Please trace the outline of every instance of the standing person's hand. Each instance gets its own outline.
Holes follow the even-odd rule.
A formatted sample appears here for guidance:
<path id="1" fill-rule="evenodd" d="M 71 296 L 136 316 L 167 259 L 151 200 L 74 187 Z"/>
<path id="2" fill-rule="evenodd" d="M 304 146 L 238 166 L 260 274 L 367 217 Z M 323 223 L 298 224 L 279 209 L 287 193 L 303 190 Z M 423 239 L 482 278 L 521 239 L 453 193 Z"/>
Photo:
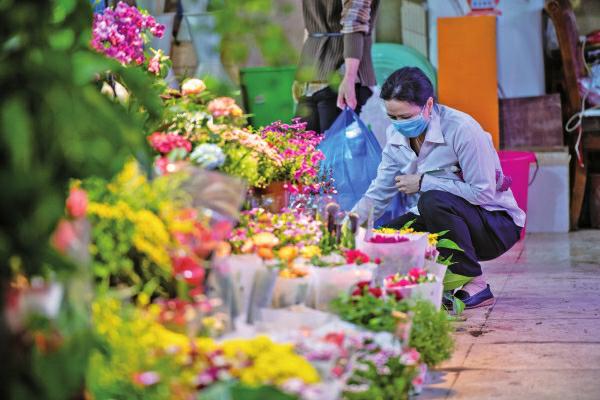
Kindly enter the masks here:
<path id="1" fill-rule="evenodd" d="M 340 84 L 338 94 L 337 105 L 340 109 L 344 109 L 345 106 L 347 106 L 354 110 L 356 108 L 357 104 L 355 88 L 355 79 L 345 76 Z"/>
<path id="2" fill-rule="evenodd" d="M 342 109 L 347 106 L 354 110 L 357 108 L 356 91 L 355 87 L 357 79 L 360 60 L 355 58 L 346 58 L 344 66 L 345 70 L 344 76 L 338 90 L 337 106 Z"/>

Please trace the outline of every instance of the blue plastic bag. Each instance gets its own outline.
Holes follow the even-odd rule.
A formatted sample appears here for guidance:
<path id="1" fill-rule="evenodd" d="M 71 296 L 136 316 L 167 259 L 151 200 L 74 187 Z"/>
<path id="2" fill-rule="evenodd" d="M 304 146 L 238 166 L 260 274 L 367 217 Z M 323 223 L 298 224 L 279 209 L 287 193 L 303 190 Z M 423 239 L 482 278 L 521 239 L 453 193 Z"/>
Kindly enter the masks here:
<path id="1" fill-rule="evenodd" d="M 350 211 L 366 192 L 371 182 L 377 176 L 377 169 L 382 159 L 382 149 L 371 130 L 364 124 L 352 109 L 345 108 L 330 128 L 325 132 L 325 136 L 319 147 L 326 157 L 321 163 L 320 171 L 322 175 L 332 174 L 337 192 L 336 199 L 342 210 Z M 375 224 L 380 225 L 404 214 L 407 210 L 405 196 L 399 193 L 394 199 L 382 217 Z"/>

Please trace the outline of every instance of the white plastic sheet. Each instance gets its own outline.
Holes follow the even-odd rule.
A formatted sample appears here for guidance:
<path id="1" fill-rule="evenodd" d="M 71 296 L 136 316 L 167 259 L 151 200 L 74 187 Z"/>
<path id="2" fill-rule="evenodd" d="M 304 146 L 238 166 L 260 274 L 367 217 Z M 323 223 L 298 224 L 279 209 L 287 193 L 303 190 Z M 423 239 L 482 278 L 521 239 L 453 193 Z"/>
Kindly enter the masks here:
<path id="1" fill-rule="evenodd" d="M 323 311 L 328 311 L 332 300 L 339 296 L 342 293 L 350 291 L 353 286 L 361 281 L 370 281 L 378 265 L 371 263 L 367 263 L 362 265 L 350 264 L 334 267 L 311 267 L 310 271 L 311 281 L 311 287 L 309 299 L 307 305 Z"/>
<path id="2" fill-rule="evenodd" d="M 368 255 L 372 259 L 380 258 L 381 262 L 373 278 L 376 284 L 381 285 L 386 277 L 397 273 L 404 274 L 414 267 L 423 268 L 425 260 L 425 253 L 428 243 L 427 233 L 409 234 L 403 235 L 410 239 L 409 241 L 397 243 L 373 243 L 364 240 L 364 236 L 359 232 L 356 243 L 357 249 L 362 251 Z"/>

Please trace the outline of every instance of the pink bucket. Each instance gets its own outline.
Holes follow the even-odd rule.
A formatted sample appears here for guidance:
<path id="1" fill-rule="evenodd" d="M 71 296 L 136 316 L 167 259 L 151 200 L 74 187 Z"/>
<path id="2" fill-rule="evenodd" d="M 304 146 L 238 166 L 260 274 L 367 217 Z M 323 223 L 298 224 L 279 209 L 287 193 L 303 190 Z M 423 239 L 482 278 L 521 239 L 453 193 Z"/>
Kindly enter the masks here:
<path id="1" fill-rule="evenodd" d="M 499 151 L 498 153 L 504 176 L 510 176 L 512 179 L 511 189 L 512 191 L 518 206 L 527 214 L 527 208 L 529 180 L 530 163 L 536 162 L 536 155 L 532 152 L 508 151 Z M 521 235 L 521 239 L 525 237 L 525 228 L 524 228 Z"/>

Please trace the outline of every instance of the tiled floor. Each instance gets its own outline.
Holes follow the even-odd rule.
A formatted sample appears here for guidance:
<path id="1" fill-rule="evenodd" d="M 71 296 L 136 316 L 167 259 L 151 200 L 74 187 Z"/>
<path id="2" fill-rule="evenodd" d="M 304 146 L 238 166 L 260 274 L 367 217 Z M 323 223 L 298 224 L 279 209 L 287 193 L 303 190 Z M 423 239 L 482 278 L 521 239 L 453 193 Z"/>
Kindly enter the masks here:
<path id="1" fill-rule="evenodd" d="M 600 400 L 600 230 L 589 230 L 565 234 L 532 234 L 500 258 L 484 264 L 484 272 L 497 299 L 493 307 L 465 311 L 466 321 L 456 323 L 456 349 L 453 358 L 432 372 L 430 384 L 417 399 L 421 400 L 440 399 L 506 399 L 514 400 L 561 399 Z"/>

